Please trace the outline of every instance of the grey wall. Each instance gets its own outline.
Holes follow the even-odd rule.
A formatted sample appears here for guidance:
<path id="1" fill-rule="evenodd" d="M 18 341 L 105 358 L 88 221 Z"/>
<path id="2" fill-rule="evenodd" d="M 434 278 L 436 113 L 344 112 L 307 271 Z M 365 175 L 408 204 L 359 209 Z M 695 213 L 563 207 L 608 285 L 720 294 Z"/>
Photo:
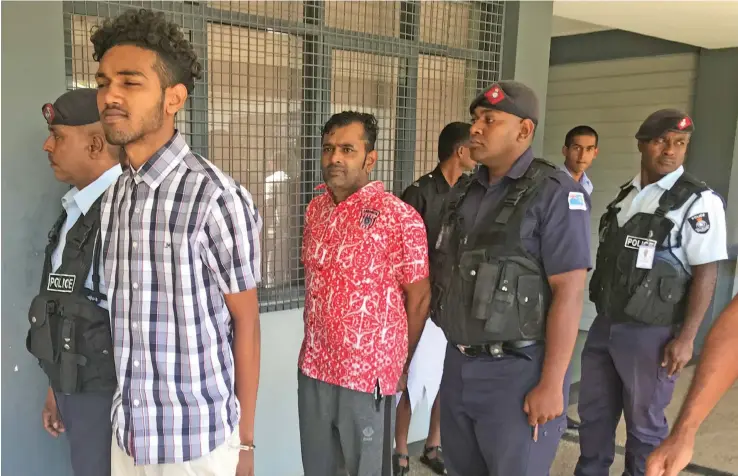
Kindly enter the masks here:
<path id="1" fill-rule="evenodd" d="M 738 48 L 729 48 L 716 50 L 701 50 L 699 56 L 693 110 L 695 128 L 690 145 L 686 168 L 705 181 L 722 196 L 728 205 L 726 212 L 728 227 L 728 242 L 731 253 L 735 253 L 735 246 L 738 242 L 737 230 L 738 222 L 738 175 L 737 171 L 738 157 L 738 131 L 738 90 L 735 86 L 738 82 Z M 731 299 L 734 293 L 733 289 L 736 267 L 734 260 L 720 263 L 718 280 L 712 305 L 707 314 L 696 341 L 696 347 L 700 347 L 710 326 Z"/>
<path id="2" fill-rule="evenodd" d="M 543 142 L 545 130 L 545 116 L 548 79 L 549 50 L 551 43 L 551 26 L 553 7 L 553 3 L 549 1 L 505 2 L 505 13 L 501 75 L 502 79 L 511 79 L 525 83 L 536 92 L 539 100 L 540 117 L 533 145 L 534 153 L 541 158 L 543 152 Z"/>
<path id="3" fill-rule="evenodd" d="M 554 65 L 641 57 L 648 56 L 658 56 L 685 53 L 698 53 L 698 47 L 647 36 L 620 30 L 608 30 L 584 34 L 556 37 L 552 39 L 550 51 L 550 64 Z"/>
<path id="4" fill-rule="evenodd" d="M 41 146 L 48 133 L 41 112 L 41 104 L 55 100 L 64 90 L 64 67 L 62 2 L 3 2 L 2 6 L 2 128 L 3 136 L 1 152 L 2 168 L 2 349 L 0 354 L 2 377 L 2 475 L 40 476 L 48 474 L 51 467 L 45 460 L 55 461 L 54 474 L 60 476 L 71 475 L 64 437 L 55 440 L 42 429 L 40 415 L 47 388 L 43 373 L 25 348 L 25 338 L 28 327 L 27 307 L 39 284 L 43 252 L 49 230 L 60 210 L 60 198 L 66 188 L 55 180 Z"/>

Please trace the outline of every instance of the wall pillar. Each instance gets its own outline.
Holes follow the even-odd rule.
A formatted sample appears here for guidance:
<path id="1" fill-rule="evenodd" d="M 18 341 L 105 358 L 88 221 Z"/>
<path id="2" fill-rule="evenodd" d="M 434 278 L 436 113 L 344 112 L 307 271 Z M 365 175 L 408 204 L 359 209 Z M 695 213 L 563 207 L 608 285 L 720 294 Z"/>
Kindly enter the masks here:
<path id="1" fill-rule="evenodd" d="M 692 115 L 695 125 L 695 131 L 692 137 L 685 166 L 722 196 L 727 205 L 726 211 L 729 260 L 721 263 L 719 267 L 718 281 L 713 302 L 707 313 L 695 343 L 696 351 L 699 351 L 705 336 L 714 321 L 732 298 L 738 287 L 736 276 L 736 253 L 738 249 L 738 159 L 738 90 L 735 85 L 738 74 L 738 47 L 714 50 L 700 50 Z"/>
<path id="2" fill-rule="evenodd" d="M 41 114 L 41 105 L 52 102 L 65 91 L 65 65 L 62 2 L 43 1 L 39 2 L 2 2 L 2 84 L 5 92 L 2 103 L 2 229 L 2 340 L 1 355 L 3 383 L 2 388 L 2 434 L 6 435 L 2 447 L 2 474 L 30 475 L 54 474 L 60 476 L 71 476 L 66 437 L 53 438 L 44 431 L 41 424 L 41 412 L 47 391 L 48 381 L 36 361 L 25 349 L 25 339 L 29 327 L 28 308 L 33 296 L 38 292 L 48 232 L 61 211 L 60 197 L 68 188 L 55 180 L 42 145 L 48 135 L 47 126 Z"/>
<path id="3" fill-rule="evenodd" d="M 535 90 L 539 100 L 540 117 L 533 145 L 534 153 L 539 157 L 543 157 L 543 140 L 545 129 L 545 116 L 549 66 L 549 57 L 551 42 L 551 25 L 553 13 L 553 2 L 544 1 L 507 1 L 505 5 L 505 12 L 501 74 L 502 79 L 521 81 Z"/>

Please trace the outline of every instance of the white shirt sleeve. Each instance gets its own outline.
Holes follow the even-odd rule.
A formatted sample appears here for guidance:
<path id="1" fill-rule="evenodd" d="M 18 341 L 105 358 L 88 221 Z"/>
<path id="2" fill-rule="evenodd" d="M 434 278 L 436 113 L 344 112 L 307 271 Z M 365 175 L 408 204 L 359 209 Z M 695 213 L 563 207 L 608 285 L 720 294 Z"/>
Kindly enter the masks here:
<path id="1" fill-rule="evenodd" d="M 722 200 L 710 190 L 702 193 L 687 209 L 682 227 L 682 245 L 686 254 L 689 266 L 694 266 L 727 259 L 727 229 L 725 213 Z"/>

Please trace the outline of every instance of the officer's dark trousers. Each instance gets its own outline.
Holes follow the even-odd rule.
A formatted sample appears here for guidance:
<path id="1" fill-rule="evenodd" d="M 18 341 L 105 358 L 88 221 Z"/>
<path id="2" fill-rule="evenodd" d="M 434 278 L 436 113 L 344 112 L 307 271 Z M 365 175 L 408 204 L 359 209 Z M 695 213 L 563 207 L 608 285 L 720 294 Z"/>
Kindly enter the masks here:
<path id="1" fill-rule="evenodd" d="M 632 324 L 613 324 L 603 316 L 598 316 L 591 327 L 582 354 L 582 372 L 578 407 L 581 423 L 579 431 L 581 454 L 575 472 L 575 476 L 607 476 L 614 458 L 616 429 L 623 413 L 625 417 L 627 433 L 624 476 L 644 476 L 646 458 L 668 434 L 668 425 L 663 411 L 672 399 L 676 376 L 669 379 L 667 369 L 661 367 L 664 348 L 673 335 L 670 327 L 651 327 Z"/>
<path id="2" fill-rule="evenodd" d="M 112 439 L 111 411 L 113 396 L 113 392 L 102 392 L 67 395 L 55 392 L 58 410 L 65 428 L 65 434 L 70 446 L 70 452 L 73 471 L 75 476 L 109 476 L 111 472 L 111 454 L 110 443 Z"/>
<path id="3" fill-rule="evenodd" d="M 523 410 L 525 396 L 537 385 L 540 379 L 545 347 L 537 345 L 522 349 L 532 360 L 507 355 L 500 359 L 484 356 L 472 358 L 464 356 L 455 347 L 448 345 L 440 391 L 441 413 L 441 437 L 448 474 L 454 476 L 547 476 L 555 456 L 560 439 L 566 428 L 566 413 L 538 428 L 538 442 L 533 442 L 533 428 L 528 424 L 527 417 Z M 564 409 L 568 406 L 569 378 L 568 372 L 563 389 Z"/>

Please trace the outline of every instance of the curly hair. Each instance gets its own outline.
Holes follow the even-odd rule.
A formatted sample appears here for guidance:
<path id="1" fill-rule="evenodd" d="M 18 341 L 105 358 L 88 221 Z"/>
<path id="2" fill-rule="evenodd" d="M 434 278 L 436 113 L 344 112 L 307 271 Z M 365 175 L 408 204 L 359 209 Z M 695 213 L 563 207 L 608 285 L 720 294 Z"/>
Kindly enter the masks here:
<path id="1" fill-rule="evenodd" d="M 127 11 L 113 19 L 107 19 L 101 26 L 92 28 L 91 42 L 94 48 L 93 59 L 99 62 L 106 52 L 115 46 L 122 45 L 131 45 L 150 50 L 157 54 L 159 61 L 156 67 L 163 87 L 170 87 L 180 83 L 186 86 L 188 93 L 193 93 L 195 80 L 202 78 L 202 67 L 193 48 L 177 24 L 167 21 L 162 12 L 154 12 L 144 9 Z"/>
<path id="2" fill-rule="evenodd" d="M 338 128 L 347 126 L 353 123 L 361 123 L 364 129 L 364 140 L 366 144 L 366 152 L 372 152 L 375 148 L 378 132 L 378 122 L 375 116 L 372 114 L 353 111 L 343 111 L 332 116 L 324 126 L 322 132 L 322 137 Z"/>

